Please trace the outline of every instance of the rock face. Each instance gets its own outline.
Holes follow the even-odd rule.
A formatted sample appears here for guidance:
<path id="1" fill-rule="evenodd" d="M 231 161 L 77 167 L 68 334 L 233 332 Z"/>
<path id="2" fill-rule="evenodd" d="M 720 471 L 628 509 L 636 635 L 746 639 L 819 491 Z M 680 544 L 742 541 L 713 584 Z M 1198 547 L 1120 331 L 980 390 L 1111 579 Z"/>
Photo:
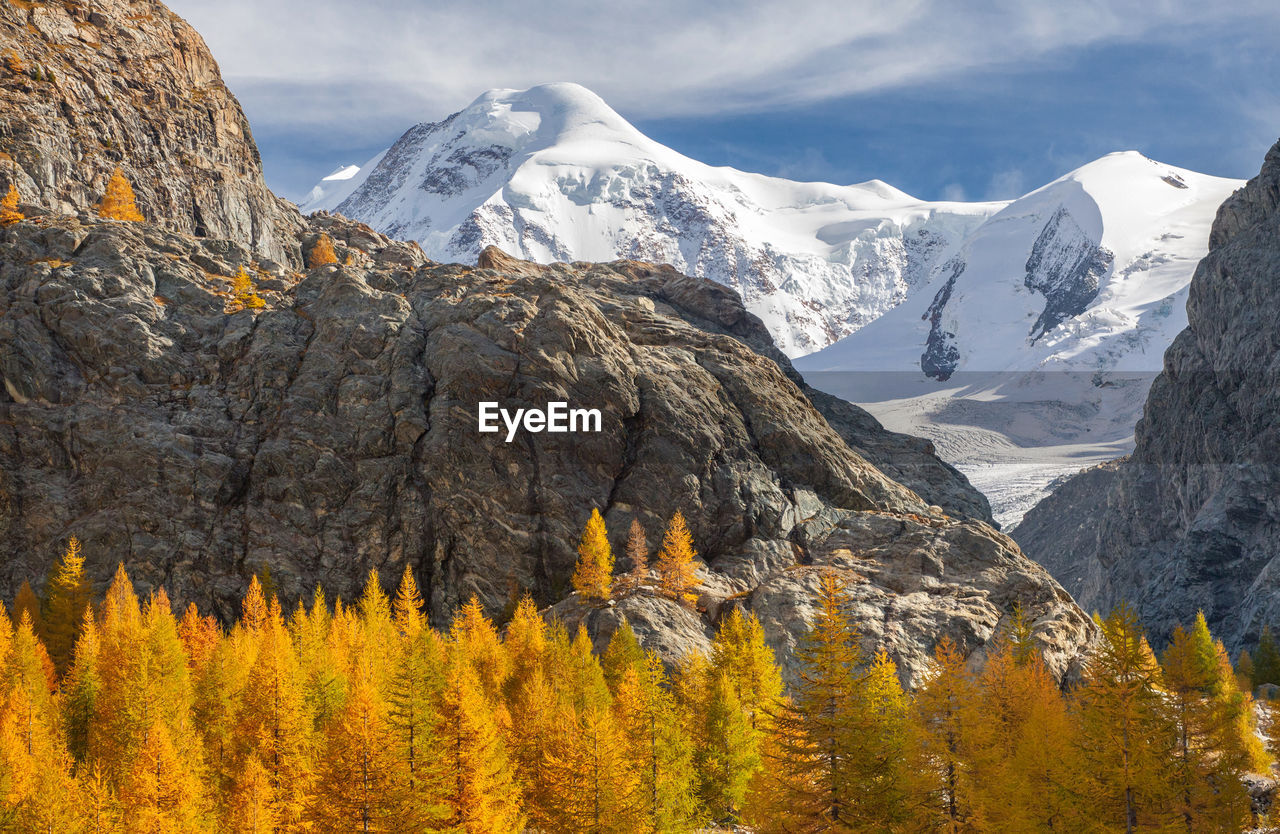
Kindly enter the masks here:
<path id="1" fill-rule="evenodd" d="M 6 2 L 0 5 L 0 190 L 15 182 L 24 201 L 58 214 L 95 209 L 116 166 L 130 179 L 145 217 L 194 235 L 232 239 L 252 249 L 258 256 L 285 263 L 301 263 L 295 235 L 302 227 L 297 213 L 267 189 L 249 126 L 240 106 L 222 82 L 217 65 L 198 33 L 161 4 L 149 0 L 72 1 L 61 3 Z"/>
<path id="2" fill-rule="evenodd" d="M 437 623 L 472 592 L 497 611 L 515 588 L 528 588 L 545 604 L 565 596 L 578 533 L 591 507 L 600 507 L 614 531 L 638 517 L 654 542 L 674 509 L 686 512 L 708 570 L 706 607 L 716 610 L 730 597 L 750 599 L 784 652 L 805 611 L 813 566 L 831 565 L 853 578 L 870 637 L 886 639 L 913 675 L 939 633 L 954 633 L 967 648 L 979 648 L 1016 600 L 1032 612 L 1058 671 L 1063 671 L 1090 628 L 1068 596 L 1005 538 L 980 522 L 955 520 L 883 474 L 849 446 L 781 366 L 732 333 L 763 330 L 728 289 L 634 261 L 543 267 L 486 251 L 479 268 L 431 264 L 418 251 L 343 220 L 321 216 L 313 221 L 334 238 L 343 264 L 297 273 L 257 273 L 267 309 L 227 313 L 229 277 L 242 265 L 257 268 L 248 249 L 232 242 L 197 239 L 153 226 L 61 217 L 19 224 L 0 233 L 0 295 L 9 302 L 0 320 L 0 487 L 5 586 L 43 572 L 68 534 L 80 536 L 99 580 L 122 558 L 138 580 L 232 617 L 249 571 L 269 564 L 285 599 L 307 594 L 315 582 L 350 599 L 372 565 L 389 578 L 407 563 L 415 567 Z M 601 432 L 480 434 L 476 415 L 483 400 L 513 411 L 559 401 L 601 411 Z"/>
<path id="3" fill-rule="evenodd" d="M 1105 609 L 1124 599 L 1133 603 L 1157 642 L 1201 607 L 1211 626 L 1232 649 L 1254 641 L 1263 625 L 1280 623 L 1280 584 L 1276 580 L 1280 549 L 1280 386 L 1280 328 L 1275 313 L 1280 301 L 1280 147 L 1270 150 L 1259 175 L 1224 203 L 1213 226 L 1208 255 L 1201 261 L 1192 281 L 1187 304 L 1188 326 L 1165 353 L 1164 370 L 1152 385 L 1131 457 L 1116 466 L 1109 489 L 1082 489 L 1071 483 L 1048 498 L 1014 534 L 1030 554 L 1056 569 L 1073 566 L 1062 578 L 1085 607 Z M 1088 526 L 1094 535 L 1059 535 L 1063 528 Z"/>

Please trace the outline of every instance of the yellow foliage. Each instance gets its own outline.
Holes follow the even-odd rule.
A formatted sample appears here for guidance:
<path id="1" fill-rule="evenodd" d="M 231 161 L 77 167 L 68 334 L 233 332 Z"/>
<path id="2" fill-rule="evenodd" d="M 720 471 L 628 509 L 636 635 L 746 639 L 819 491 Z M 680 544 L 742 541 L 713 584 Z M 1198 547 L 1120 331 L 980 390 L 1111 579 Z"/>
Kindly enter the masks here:
<path id="1" fill-rule="evenodd" d="M 579 556 L 572 583 L 575 590 L 588 600 L 601 601 L 609 599 L 611 593 L 613 565 L 614 561 L 604 521 L 597 509 L 593 509 L 592 513 L 583 531 L 578 550 Z"/>
<path id="2" fill-rule="evenodd" d="M 672 598 L 685 603 L 693 603 L 697 598 L 695 591 L 700 584 L 696 577 L 696 571 L 699 566 L 692 535 L 681 512 L 677 510 L 673 516 L 666 531 L 656 565 L 661 589 Z"/>
<path id="3" fill-rule="evenodd" d="M 130 183 L 124 176 L 121 169 L 117 166 L 108 182 L 106 190 L 98 211 L 99 217 L 115 220 L 139 222 L 145 219 L 137 208 L 134 192 Z"/>
<path id="4" fill-rule="evenodd" d="M 239 270 L 232 280 L 232 304 L 234 310 L 253 309 L 262 309 L 265 305 L 265 300 L 257 294 L 255 282 L 245 267 L 241 266 Z"/>
<path id="5" fill-rule="evenodd" d="M 330 264 L 337 264 L 338 260 L 331 237 L 326 233 L 322 233 L 312 247 L 307 260 L 307 267 L 311 269 Z"/>
<path id="6" fill-rule="evenodd" d="M 0 226 L 10 226 L 24 219 L 24 215 L 17 209 L 20 197 L 15 184 L 10 183 L 9 189 L 5 196 L 0 199 Z"/>

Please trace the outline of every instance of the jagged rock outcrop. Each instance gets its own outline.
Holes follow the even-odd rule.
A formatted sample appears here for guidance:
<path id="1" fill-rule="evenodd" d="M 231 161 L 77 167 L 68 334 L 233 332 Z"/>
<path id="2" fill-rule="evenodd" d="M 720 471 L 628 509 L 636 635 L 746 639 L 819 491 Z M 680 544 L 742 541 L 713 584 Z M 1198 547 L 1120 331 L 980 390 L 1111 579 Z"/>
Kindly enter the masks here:
<path id="1" fill-rule="evenodd" d="M 1152 385 L 1131 457 L 1117 466 L 1109 490 L 1061 488 L 1027 517 L 1041 520 L 1018 528 L 1014 535 L 1029 553 L 1048 565 L 1078 564 L 1085 568 L 1078 582 L 1060 573 L 1085 607 L 1105 609 L 1124 599 L 1134 604 L 1156 642 L 1163 642 L 1173 627 L 1203 609 L 1211 627 L 1233 649 L 1255 641 L 1263 625 L 1280 623 L 1280 503 L 1280 324 L 1275 316 L 1280 300 L 1280 143 L 1269 152 L 1259 174 L 1222 205 L 1212 229 L 1209 253 L 1199 264 L 1190 286 L 1187 308 L 1189 324 L 1165 353 L 1163 372 Z M 1073 537 L 1059 534 L 1062 525 L 1092 525 L 1096 535 Z M 1060 524 L 1045 524 L 1043 518 L 1064 518 Z"/>
<path id="2" fill-rule="evenodd" d="M 266 310 L 227 312 L 229 278 L 240 266 L 261 267 L 239 243 L 197 239 L 150 225 L 56 217 L 0 231 L 0 375 L 0 541 L 6 554 L 4 585 L 42 573 L 67 535 L 79 535 L 100 581 L 123 559 L 141 585 L 165 585 L 177 600 L 195 599 L 230 617 L 249 571 L 268 564 L 285 598 L 305 595 L 316 582 L 350 599 L 371 565 L 390 577 L 407 562 L 417 569 L 436 623 L 473 592 L 497 611 L 515 588 L 530 588 L 544 604 L 565 596 L 580 526 L 593 505 L 617 531 L 637 516 L 655 542 L 675 508 L 686 512 L 709 571 L 706 606 L 746 597 L 785 650 L 812 591 L 804 573 L 827 564 L 850 576 L 871 636 L 887 640 L 912 675 L 941 632 L 977 649 L 1017 600 L 1032 613 L 1057 671 L 1064 671 L 1090 629 L 1083 615 L 1048 575 L 982 522 L 956 520 L 889 478 L 851 448 L 779 365 L 730 332 L 761 329 L 731 290 L 638 262 L 540 266 L 487 251 L 479 268 L 428 263 L 414 245 L 397 243 L 337 217 L 313 220 L 335 240 L 341 265 L 257 273 Z M 477 403 L 492 400 L 511 410 L 561 401 L 602 411 L 602 432 L 573 434 L 477 432 Z"/>
<path id="3" fill-rule="evenodd" d="M 223 83 L 217 65 L 201 37 L 181 18 L 153 0 L 70 0 L 66 2 L 5 2 L 0 7 L 0 191 L 14 181 L 26 202 L 58 214 L 95 209 L 112 172 L 118 165 L 132 182 L 142 213 L 155 221 L 195 235 L 231 239 L 252 248 L 259 257 L 297 266 L 300 257 L 296 237 L 302 226 L 298 213 L 270 192 L 263 179 L 260 158 L 241 107 Z"/>

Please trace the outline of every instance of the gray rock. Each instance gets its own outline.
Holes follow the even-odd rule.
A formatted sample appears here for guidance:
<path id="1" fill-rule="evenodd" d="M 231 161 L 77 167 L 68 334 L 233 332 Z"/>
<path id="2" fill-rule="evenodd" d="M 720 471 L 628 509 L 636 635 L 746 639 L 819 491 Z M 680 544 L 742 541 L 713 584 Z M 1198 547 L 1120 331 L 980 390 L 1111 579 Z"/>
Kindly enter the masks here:
<path id="1" fill-rule="evenodd" d="M 1202 608 L 1212 629 L 1233 649 L 1253 644 L 1264 625 L 1280 623 L 1280 410 L 1280 280 L 1280 143 L 1269 152 L 1259 175 L 1222 205 L 1212 228 L 1209 254 L 1199 263 L 1188 292 L 1188 326 L 1165 352 L 1164 369 L 1152 385 L 1136 435 L 1136 450 L 1103 479 L 1087 474 L 1048 497 L 1014 533 L 1029 554 L 1054 569 L 1084 607 L 1106 610 L 1124 599 L 1134 604 L 1157 645 L 1164 642 L 1176 624 L 1188 622 Z"/>
<path id="2" fill-rule="evenodd" d="M 218 66 L 200 36 L 182 19 L 154 0 L 99 0 L 93 3 L 0 3 L 0 53 L 14 56 L 21 71 L 12 70 L 13 62 L 0 62 L 0 190 L 15 182 L 25 202 L 55 214 L 97 209 L 112 171 L 119 166 L 133 187 L 144 216 L 175 229 L 197 235 L 236 240 L 264 258 L 300 265 L 296 235 L 302 225 L 296 209 L 268 191 L 246 116 L 221 79 Z"/>

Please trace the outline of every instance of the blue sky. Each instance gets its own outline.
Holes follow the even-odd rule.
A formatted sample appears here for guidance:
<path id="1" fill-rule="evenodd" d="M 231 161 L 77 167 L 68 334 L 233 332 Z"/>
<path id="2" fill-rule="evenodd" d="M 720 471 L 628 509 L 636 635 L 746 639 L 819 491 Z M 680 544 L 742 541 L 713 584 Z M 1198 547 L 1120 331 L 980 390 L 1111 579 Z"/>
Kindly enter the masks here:
<path id="1" fill-rule="evenodd" d="M 699 160 L 780 176 L 850 183 L 878 177 L 921 198 L 998 199 L 1017 196 L 1109 151 L 1135 149 L 1169 164 L 1222 176 L 1250 177 L 1280 133 L 1280 7 L 1241 0 L 1212 8 L 1180 0 L 1062 4 L 1056 9 L 1036 0 L 972 0 L 963 4 L 926 0 L 809 0 L 689 4 L 675 0 L 609 7 L 583 0 L 543 3 L 491 0 L 445 5 L 414 0 L 373 0 L 354 15 L 351 4 L 334 0 L 173 0 L 172 7 L 201 30 L 250 117 L 272 188 L 295 199 L 338 164 L 362 163 L 414 123 L 444 117 L 493 86 L 523 87 L 556 79 L 589 86 L 649 136 Z"/>

